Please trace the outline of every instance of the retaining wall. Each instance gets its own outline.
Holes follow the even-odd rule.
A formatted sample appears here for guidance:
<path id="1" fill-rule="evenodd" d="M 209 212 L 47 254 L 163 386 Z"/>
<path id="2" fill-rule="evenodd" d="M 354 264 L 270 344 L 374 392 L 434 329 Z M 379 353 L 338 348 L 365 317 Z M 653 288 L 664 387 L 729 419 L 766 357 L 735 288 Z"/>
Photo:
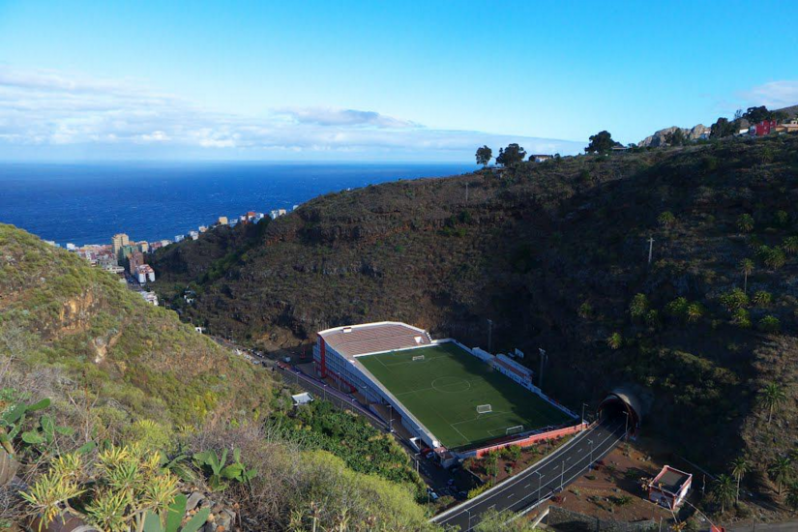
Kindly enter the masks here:
<path id="1" fill-rule="evenodd" d="M 529 435 L 525 437 L 473 450 L 462 454 L 463 457 L 470 456 L 482 457 L 489 452 L 511 446 L 516 446 L 525 447 L 542 441 L 560 438 L 566 436 L 578 433 L 588 428 L 589 424 L 579 424 L 572 426 L 550 430 L 547 431 Z"/>

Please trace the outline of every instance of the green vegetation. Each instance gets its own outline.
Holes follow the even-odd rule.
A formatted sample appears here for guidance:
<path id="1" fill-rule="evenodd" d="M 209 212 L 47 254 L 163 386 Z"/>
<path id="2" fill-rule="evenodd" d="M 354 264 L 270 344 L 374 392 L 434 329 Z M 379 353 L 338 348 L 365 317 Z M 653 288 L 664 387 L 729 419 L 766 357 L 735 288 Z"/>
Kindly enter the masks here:
<path id="1" fill-rule="evenodd" d="M 504 436 L 508 428 L 522 426 L 525 430 L 564 423 L 570 419 L 563 413 L 470 354 L 450 342 L 442 345 L 361 357 L 357 360 L 370 372 L 429 430 L 448 448 L 457 448 Z M 480 405 L 491 405 L 492 412 L 479 414 L 476 409 Z M 413 357 L 424 355 L 424 360 L 412 361 Z"/>
<path id="2" fill-rule="evenodd" d="M 367 474 L 374 474 L 392 481 L 413 486 L 420 498 L 424 492 L 424 485 L 412 466 L 409 458 L 390 434 L 380 432 L 361 417 L 346 411 L 337 410 L 330 402 L 317 400 L 294 411 L 276 413 L 269 421 L 269 425 L 286 440 L 295 442 L 305 449 L 321 449 L 329 452 L 344 460 L 348 467 L 357 472 Z"/>
<path id="3" fill-rule="evenodd" d="M 613 147 L 621 145 L 613 140 L 611 134 L 605 130 L 589 137 L 590 143 L 585 149 L 585 153 L 608 153 Z"/>
<path id="4" fill-rule="evenodd" d="M 33 513 L 50 520 L 60 514 L 73 515 L 104 530 L 126 532 L 193 532 L 204 526 L 210 510 L 206 508 L 184 518 L 186 494 L 197 491 L 222 503 L 244 522 L 257 523 L 256 530 L 305 530 L 312 520 L 325 530 L 337 527 L 355 531 L 432 531 L 425 509 L 415 503 L 419 490 L 418 476 L 408 474 L 408 459 L 392 440 L 374 441 L 375 430 L 347 431 L 348 442 L 337 441 L 341 448 L 371 449 L 372 461 L 368 474 L 353 471 L 344 462 L 318 447 L 297 445 L 298 439 L 279 435 L 272 427 L 264 431 L 262 422 L 288 416 L 287 388 L 265 371 L 236 356 L 178 320 L 174 312 L 149 305 L 110 274 L 91 267 L 81 259 L 10 226 L 0 225 L 0 467 L 0 490 L 15 472 L 32 486 L 18 502 L 0 492 L 2 526 L 21 524 Z M 341 412 L 321 412 L 310 423 L 341 422 Z"/>

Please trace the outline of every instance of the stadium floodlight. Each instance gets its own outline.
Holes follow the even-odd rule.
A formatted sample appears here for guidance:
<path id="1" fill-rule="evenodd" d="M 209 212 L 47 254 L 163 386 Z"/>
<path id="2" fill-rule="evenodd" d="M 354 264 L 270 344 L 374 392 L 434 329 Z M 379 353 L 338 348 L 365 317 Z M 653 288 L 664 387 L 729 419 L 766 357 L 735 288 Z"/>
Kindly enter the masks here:
<path id="1" fill-rule="evenodd" d="M 412 361 L 421 361 L 425 360 L 425 355 L 418 355 L 412 357 Z"/>
<path id="2" fill-rule="evenodd" d="M 485 405 L 479 405 L 476 407 L 477 413 L 482 414 L 487 413 L 491 413 L 492 411 L 492 405 L 488 404 L 483 404 Z"/>
<path id="3" fill-rule="evenodd" d="M 525 426 L 521 425 L 517 425 L 517 426 L 508 427 L 506 430 L 505 434 L 507 435 L 512 434 L 523 432 Z"/>

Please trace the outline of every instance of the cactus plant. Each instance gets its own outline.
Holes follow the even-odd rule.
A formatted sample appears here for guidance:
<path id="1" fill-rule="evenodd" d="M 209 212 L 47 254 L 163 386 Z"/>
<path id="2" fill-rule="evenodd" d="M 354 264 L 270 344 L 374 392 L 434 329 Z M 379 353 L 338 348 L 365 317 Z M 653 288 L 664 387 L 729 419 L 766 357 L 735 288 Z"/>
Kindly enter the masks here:
<path id="1" fill-rule="evenodd" d="M 155 513 L 151 511 L 147 512 L 144 520 L 143 527 L 144 532 L 195 532 L 201 528 L 206 522 L 210 514 L 210 509 L 204 508 L 200 510 L 180 529 L 180 524 L 185 514 L 187 499 L 185 495 L 179 494 L 174 500 L 168 509 L 165 516 L 159 516 Z"/>

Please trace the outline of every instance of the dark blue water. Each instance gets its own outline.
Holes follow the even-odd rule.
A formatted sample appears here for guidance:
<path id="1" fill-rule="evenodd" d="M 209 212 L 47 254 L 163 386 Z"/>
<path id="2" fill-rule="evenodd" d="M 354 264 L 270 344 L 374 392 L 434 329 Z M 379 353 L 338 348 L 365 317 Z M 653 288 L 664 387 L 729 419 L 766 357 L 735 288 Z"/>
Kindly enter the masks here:
<path id="1" fill-rule="evenodd" d="M 219 216 L 236 217 L 248 211 L 265 212 L 302 203 L 320 194 L 401 179 L 445 176 L 472 171 L 475 167 L 468 165 L 436 164 L 257 164 L 232 163 L 217 164 L 121 164 L 57 165 L 0 164 L 0 222 L 13 224 L 47 240 L 53 240 L 62 245 L 68 242 L 76 244 L 109 243 L 114 234 L 125 231 L 134 241 L 169 239 L 215 221 Z"/>

